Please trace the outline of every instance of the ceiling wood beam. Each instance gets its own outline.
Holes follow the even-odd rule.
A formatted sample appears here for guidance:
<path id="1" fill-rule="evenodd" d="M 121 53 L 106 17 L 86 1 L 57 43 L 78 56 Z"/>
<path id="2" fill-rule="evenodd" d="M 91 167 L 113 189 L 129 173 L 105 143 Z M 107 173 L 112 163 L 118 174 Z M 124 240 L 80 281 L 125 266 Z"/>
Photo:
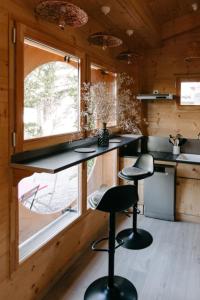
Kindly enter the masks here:
<path id="1" fill-rule="evenodd" d="M 145 3 L 140 0 L 118 0 L 115 2 L 118 2 L 121 7 L 126 15 L 128 21 L 134 30 L 135 28 L 137 32 L 137 33 L 143 38 L 148 45 L 152 47 L 156 47 L 160 45 L 160 37 L 159 28 L 155 22 L 148 8 L 145 4 Z"/>
<path id="2" fill-rule="evenodd" d="M 171 21 L 165 23 L 162 27 L 162 40 L 164 40 L 172 38 L 178 35 L 180 35 L 198 28 L 200 28 L 200 12 L 195 12 L 197 13 L 193 13 L 183 16 L 182 16 Z"/>

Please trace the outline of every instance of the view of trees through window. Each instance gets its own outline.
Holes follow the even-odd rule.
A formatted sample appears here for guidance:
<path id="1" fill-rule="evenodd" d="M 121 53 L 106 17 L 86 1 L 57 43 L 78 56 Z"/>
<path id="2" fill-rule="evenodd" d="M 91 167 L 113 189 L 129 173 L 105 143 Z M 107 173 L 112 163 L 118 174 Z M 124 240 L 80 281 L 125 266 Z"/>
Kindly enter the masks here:
<path id="1" fill-rule="evenodd" d="M 180 101 L 181 105 L 200 105 L 200 81 L 187 81 L 185 82 L 181 82 L 181 94 Z"/>
<path id="2" fill-rule="evenodd" d="M 41 60 L 38 60 L 38 65 L 25 76 L 24 87 L 24 140 L 29 139 L 65 133 L 74 132 L 79 130 L 79 76 L 78 59 L 72 59 L 72 63 L 68 57 L 67 61 L 63 55 L 62 60 L 64 61 L 53 60 L 57 58 L 61 60 L 59 55 L 52 54 L 52 59 L 50 49 L 48 52 L 48 47 L 44 47 L 50 61 L 40 64 Z M 38 54 L 38 50 L 37 45 L 28 45 L 28 51 L 34 55 L 34 51 Z M 41 53 L 41 58 L 43 56 L 44 49 L 38 49 Z M 38 56 L 39 55 L 35 55 L 37 61 Z"/>

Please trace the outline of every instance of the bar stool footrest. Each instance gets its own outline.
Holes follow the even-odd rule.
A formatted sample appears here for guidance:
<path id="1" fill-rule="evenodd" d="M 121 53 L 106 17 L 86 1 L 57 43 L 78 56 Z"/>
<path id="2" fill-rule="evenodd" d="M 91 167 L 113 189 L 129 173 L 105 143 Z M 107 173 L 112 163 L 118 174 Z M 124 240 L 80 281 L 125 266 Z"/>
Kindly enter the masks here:
<path id="1" fill-rule="evenodd" d="M 107 236 L 106 238 L 98 239 L 100 240 L 93 241 L 91 247 L 93 251 L 99 251 L 106 252 L 110 251 L 107 249 L 101 248 L 103 249 L 99 248 L 96 248 L 97 245 L 102 242 L 109 239 L 108 238 Z"/>
<path id="2" fill-rule="evenodd" d="M 97 245 L 102 242 L 109 239 L 108 238 L 108 237 L 104 238 L 103 238 L 93 242 L 91 245 L 92 250 L 95 251 L 109 252 L 109 249 L 101 248 L 103 249 L 99 248 L 96 248 L 96 244 Z M 122 239 L 118 238 L 117 240 L 116 238 L 116 242 L 119 244 L 116 246 L 115 245 L 115 249 L 116 249 L 123 245 L 124 243 L 124 241 Z"/>
<path id="3" fill-rule="evenodd" d="M 131 216 L 129 215 L 133 214 L 133 212 L 126 210 L 120 212 L 121 214 L 125 214 L 126 216 L 130 218 Z"/>

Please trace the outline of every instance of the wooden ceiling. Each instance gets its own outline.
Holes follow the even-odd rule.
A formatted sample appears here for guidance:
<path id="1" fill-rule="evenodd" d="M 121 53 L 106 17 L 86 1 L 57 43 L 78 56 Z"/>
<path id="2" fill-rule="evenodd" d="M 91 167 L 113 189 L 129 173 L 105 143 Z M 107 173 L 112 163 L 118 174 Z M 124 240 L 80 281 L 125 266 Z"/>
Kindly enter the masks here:
<path id="1" fill-rule="evenodd" d="M 168 39 L 174 36 L 200 27 L 200 0 L 68 0 L 84 9 L 89 15 L 89 23 L 77 30 L 82 30 L 86 36 L 95 32 L 103 30 L 114 34 L 122 39 L 124 43 L 123 49 L 137 50 L 146 49 L 157 47 L 161 44 L 162 40 Z M 112 11 L 106 16 L 101 12 L 101 8 L 103 5 L 110 6 Z M 32 9 L 33 9 L 38 0 L 26 0 L 26 4 Z M 134 29 L 134 35 L 129 38 L 126 34 L 127 29 Z M 198 4 L 199 8 L 196 12 L 192 10 L 192 5 L 195 1 Z"/>
<path id="2" fill-rule="evenodd" d="M 148 7 L 153 17 L 156 21 L 158 24 L 162 25 L 167 22 L 175 19 L 185 15 L 194 13 L 192 6 L 193 3 L 197 3 L 200 10 L 200 0 L 143 0 L 143 1 Z"/>

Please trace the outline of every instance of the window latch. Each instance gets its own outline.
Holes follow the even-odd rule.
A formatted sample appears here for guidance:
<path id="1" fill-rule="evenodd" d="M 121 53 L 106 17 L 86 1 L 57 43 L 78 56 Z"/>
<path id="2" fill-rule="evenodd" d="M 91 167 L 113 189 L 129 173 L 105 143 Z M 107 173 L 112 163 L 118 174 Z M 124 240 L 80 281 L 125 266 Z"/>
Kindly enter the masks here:
<path id="1" fill-rule="evenodd" d="M 12 132 L 12 145 L 15 149 L 16 145 L 16 132 Z"/>
<path id="2" fill-rule="evenodd" d="M 13 27 L 12 32 L 12 40 L 13 44 L 16 44 L 16 29 L 17 28 Z"/>

